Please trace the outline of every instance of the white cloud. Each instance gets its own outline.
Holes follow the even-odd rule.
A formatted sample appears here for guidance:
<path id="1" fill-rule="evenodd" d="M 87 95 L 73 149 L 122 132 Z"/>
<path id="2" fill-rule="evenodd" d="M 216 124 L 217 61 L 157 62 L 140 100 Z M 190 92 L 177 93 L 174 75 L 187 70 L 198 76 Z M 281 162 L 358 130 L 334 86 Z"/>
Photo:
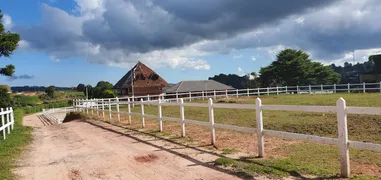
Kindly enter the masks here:
<path id="1" fill-rule="evenodd" d="M 13 26 L 11 15 L 10 17 L 8 14 L 4 14 L 2 19 L 3 21 L 3 23 L 5 30 L 10 30 Z"/>
<path id="2" fill-rule="evenodd" d="M 240 76 L 246 75 L 245 74 L 242 68 L 240 67 L 237 68 L 237 74 Z"/>
<path id="3" fill-rule="evenodd" d="M 51 60 L 56 62 L 60 62 L 60 59 L 59 59 L 54 56 L 50 56 L 50 58 Z"/>
<path id="4" fill-rule="evenodd" d="M 304 17 L 300 17 L 294 20 L 294 21 L 299 24 L 304 24 L 305 17 L 304 19 Z"/>
<path id="5" fill-rule="evenodd" d="M 235 55 L 234 54 L 233 59 L 238 59 L 243 57 L 243 55 L 241 54 L 239 55 Z"/>
<path id="6" fill-rule="evenodd" d="M 251 56 L 251 60 L 256 61 L 256 57 L 255 56 Z"/>

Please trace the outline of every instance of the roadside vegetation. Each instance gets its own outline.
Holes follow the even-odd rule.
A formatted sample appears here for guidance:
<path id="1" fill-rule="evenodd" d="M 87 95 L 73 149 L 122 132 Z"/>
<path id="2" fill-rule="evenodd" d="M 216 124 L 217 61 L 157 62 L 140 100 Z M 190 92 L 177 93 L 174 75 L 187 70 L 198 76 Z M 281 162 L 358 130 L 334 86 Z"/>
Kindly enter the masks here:
<path id="1" fill-rule="evenodd" d="M 11 133 L 6 135 L 6 141 L 3 140 L 2 133 L 0 136 L 0 179 L 14 179 L 16 178 L 12 172 L 12 170 L 16 165 L 16 160 L 20 157 L 21 153 L 25 150 L 26 146 L 31 142 L 32 138 L 31 132 L 33 131 L 31 127 L 22 126 L 22 118 L 24 115 L 24 110 L 19 108 L 20 109 L 15 109 L 14 113 L 15 123 L 14 128 Z"/>

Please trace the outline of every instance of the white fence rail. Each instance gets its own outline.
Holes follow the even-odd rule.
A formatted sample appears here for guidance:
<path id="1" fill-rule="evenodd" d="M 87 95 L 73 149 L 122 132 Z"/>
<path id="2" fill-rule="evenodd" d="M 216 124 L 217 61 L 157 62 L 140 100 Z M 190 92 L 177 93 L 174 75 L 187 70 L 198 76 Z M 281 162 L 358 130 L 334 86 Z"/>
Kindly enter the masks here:
<path id="1" fill-rule="evenodd" d="M 5 140 L 6 138 L 6 134 L 10 134 L 11 130 L 15 129 L 14 128 L 14 112 L 12 108 L 13 107 L 7 107 L 9 108 L 5 108 L 5 111 L 2 107 L 0 110 L 1 122 L 0 132 L 2 132 L 3 139 Z"/>
<path id="2" fill-rule="evenodd" d="M 381 152 L 381 144 L 368 143 L 348 140 L 347 114 L 370 114 L 381 115 L 381 108 L 377 107 L 347 107 L 344 98 L 337 99 L 336 106 L 309 106 L 287 105 L 262 105 L 261 99 L 257 98 L 255 105 L 249 104 L 213 104 L 213 101 L 210 97 L 208 104 L 202 103 L 184 103 L 182 97 L 178 103 L 170 103 L 160 100 L 146 101 L 134 102 L 141 105 L 141 113 L 135 113 L 131 112 L 131 106 L 133 102 L 129 100 L 122 102 L 117 97 L 114 102 L 110 99 L 104 100 L 100 100 L 96 99 L 92 100 L 76 101 L 75 109 L 89 113 L 89 109 L 92 114 L 102 112 L 103 118 L 106 119 L 105 113 L 109 113 L 109 119 L 112 120 L 112 113 L 117 113 L 117 120 L 120 121 L 120 114 L 124 114 L 128 115 L 129 123 L 131 123 L 131 115 L 140 115 L 142 127 L 145 128 L 145 117 L 157 118 L 159 122 L 159 130 L 163 132 L 163 120 L 176 121 L 180 123 L 181 135 L 183 138 L 186 133 L 186 124 L 194 124 L 209 127 L 211 135 L 211 144 L 216 144 L 215 128 L 227 129 L 249 133 L 256 133 L 258 138 L 258 153 L 259 157 L 265 157 L 264 136 L 273 136 L 288 139 L 292 139 L 317 142 L 326 144 L 337 145 L 340 151 L 340 157 L 341 177 L 350 177 L 349 147 L 366 150 Z M 338 134 L 337 138 L 331 138 L 295 133 L 278 131 L 263 129 L 263 110 L 297 111 L 312 112 L 329 112 L 337 114 L 338 130 Z M 252 109 L 256 111 L 256 128 L 244 127 L 215 123 L 214 120 L 214 108 Z M 184 106 L 199 107 L 207 107 L 209 110 L 209 122 L 200 121 L 188 119 L 184 116 Z M 162 105 L 179 106 L 180 114 L 180 118 L 166 117 L 162 117 Z M 145 104 L 157 105 L 158 109 L 158 115 L 151 115 L 145 114 L 144 108 Z M 127 112 L 121 112 L 119 108 L 121 104 L 125 104 L 129 107 Z M 112 106 L 116 106 L 116 111 L 112 111 Z M 91 107 L 82 104 L 89 104 L 90 101 Z"/>
<path id="3" fill-rule="evenodd" d="M 63 123 L 63 121 L 65 117 L 67 112 L 74 111 L 76 110 L 72 107 L 63 107 L 61 108 L 43 109 L 43 110 L 41 114 L 42 115 L 53 123 L 55 124 L 59 124 Z"/>
<path id="4" fill-rule="evenodd" d="M 133 102 L 139 101 L 143 98 L 143 101 L 148 101 L 160 99 L 165 102 L 175 102 L 179 103 L 180 98 L 190 102 L 193 100 L 204 100 L 212 97 L 215 101 L 218 98 L 239 97 L 260 96 L 264 95 L 277 94 L 275 95 L 284 94 L 321 94 L 344 93 L 349 93 L 358 92 L 362 93 L 371 92 L 376 92 L 381 93 L 381 82 L 379 83 L 371 83 L 347 84 L 319 85 L 297 86 L 270 87 L 264 88 L 232 89 L 234 90 L 213 90 L 193 92 L 175 93 L 171 93 L 156 95 L 139 96 L 129 97 L 119 97 L 119 101 L 126 101 L 129 99 Z M 93 101 L 82 105 L 87 107 L 92 106 Z M 116 102 L 116 98 L 109 99 L 113 102 Z"/>

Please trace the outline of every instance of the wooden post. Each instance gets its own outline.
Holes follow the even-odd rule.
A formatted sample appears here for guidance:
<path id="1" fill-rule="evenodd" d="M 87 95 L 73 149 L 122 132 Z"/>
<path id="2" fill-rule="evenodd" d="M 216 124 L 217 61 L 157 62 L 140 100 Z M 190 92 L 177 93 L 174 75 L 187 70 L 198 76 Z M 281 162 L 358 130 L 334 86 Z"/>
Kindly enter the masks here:
<path id="1" fill-rule="evenodd" d="M 381 92 L 381 80 L 380 82 L 380 94 Z"/>
<path id="2" fill-rule="evenodd" d="M 185 122 L 184 107 L 184 101 L 182 97 L 180 100 L 180 109 L 181 125 L 181 137 L 185 137 Z"/>
<path id="3" fill-rule="evenodd" d="M 236 97 L 238 98 L 239 95 L 238 90 L 237 88 L 236 90 Z"/>
<path id="4" fill-rule="evenodd" d="M 11 127 L 12 131 L 14 128 L 14 122 L 15 124 L 14 119 L 14 112 L 12 107 L 10 107 L 10 112 L 11 110 L 10 114 L 11 124 L 12 122 Z"/>
<path id="5" fill-rule="evenodd" d="M 309 94 L 313 93 L 312 92 L 311 85 L 309 85 Z"/>
<path id="6" fill-rule="evenodd" d="M 215 145 L 216 137 L 215 139 L 215 134 L 214 119 L 214 112 L 213 101 L 210 97 L 208 102 L 209 110 L 209 119 L 211 131 L 211 144 L 214 145 Z"/>
<path id="7" fill-rule="evenodd" d="M 267 87 L 267 94 L 268 96 L 270 92 L 269 91 L 269 87 Z"/>
<path id="8" fill-rule="evenodd" d="M 120 110 L 119 103 L 119 99 L 120 98 L 116 97 L 116 102 L 117 116 L 118 122 L 120 122 Z"/>
<path id="9" fill-rule="evenodd" d="M 321 86 L 321 94 L 323 94 L 324 89 L 322 83 Z"/>
<path id="10" fill-rule="evenodd" d="M 339 98 L 336 103 L 337 109 L 338 132 L 338 138 L 339 142 L 338 143 L 340 155 L 340 159 L 341 177 L 349 178 L 350 174 L 350 170 L 349 151 L 348 135 L 347 122 L 346 101 L 342 98 Z"/>
<path id="11" fill-rule="evenodd" d="M 285 91 L 287 95 L 288 93 L 288 88 L 289 87 L 285 86 Z"/>
<path id="12" fill-rule="evenodd" d="M 98 117 L 99 114 L 99 99 L 97 99 L 95 100 L 96 104 L 96 113 Z"/>
<path id="13" fill-rule="evenodd" d="M 336 84 L 334 84 L 334 93 L 336 93 Z"/>
<path id="14" fill-rule="evenodd" d="M 145 128 L 145 121 L 144 112 L 144 108 L 143 99 L 141 99 L 141 110 L 142 124 L 142 128 Z"/>
<path id="15" fill-rule="evenodd" d="M 259 87 L 257 88 L 258 96 L 260 96 L 260 91 Z"/>
<path id="16" fill-rule="evenodd" d="M 366 85 L 364 81 L 363 84 L 363 93 L 366 93 Z"/>
<path id="17" fill-rule="evenodd" d="M 297 84 L 297 94 L 299 94 L 299 86 Z"/>
<path id="18" fill-rule="evenodd" d="M 91 99 L 90 102 L 91 115 L 93 115 L 93 99 Z"/>
<path id="19" fill-rule="evenodd" d="M 88 99 L 86 99 L 85 103 L 86 101 L 86 114 L 90 114 L 88 112 L 89 107 L 88 109 L 89 102 L 88 104 Z"/>
<path id="20" fill-rule="evenodd" d="M 3 113 L 1 116 L 2 122 L 2 126 L 6 125 L 5 124 L 5 118 Z M 2 130 L 3 134 L 3 138 L 5 141 L 6 137 L 6 129 L 4 129 Z M 4 112 L 4 110 L 2 107 L 1 110 L 0 108 L 1 112 Z"/>
<path id="21" fill-rule="evenodd" d="M 276 90 L 276 94 L 279 95 L 279 89 L 277 85 Z"/>
<path id="22" fill-rule="evenodd" d="M 350 93 L 350 83 L 348 83 L 347 87 L 348 89 L 348 93 Z"/>
<path id="23" fill-rule="evenodd" d="M 189 102 L 193 101 L 192 100 L 191 94 L 193 93 L 189 92 Z"/>
<path id="24" fill-rule="evenodd" d="M 262 107 L 262 103 L 260 98 L 257 98 L 256 101 L 256 112 L 257 132 L 257 137 L 258 143 L 257 141 L 258 147 L 258 157 L 262 158 L 263 156 L 264 158 L 264 143 L 263 128 L 263 124 Z"/>
<path id="25" fill-rule="evenodd" d="M 202 100 L 204 100 L 204 91 L 202 91 Z"/>
<path id="26" fill-rule="evenodd" d="M 131 124 L 131 102 L 129 97 L 128 99 L 128 120 L 130 126 Z"/>
<path id="27" fill-rule="evenodd" d="M 150 95 L 148 93 L 147 97 L 147 101 L 150 101 Z"/>
<path id="28" fill-rule="evenodd" d="M 135 106 L 135 102 L 134 104 L 135 99 L 133 95 L 132 97 L 132 106 L 134 109 Z"/>
<path id="29" fill-rule="evenodd" d="M 112 120 L 112 110 L 111 103 L 111 99 L 109 99 L 109 105 L 108 103 L 109 107 L 109 120 Z"/>
<path id="30" fill-rule="evenodd" d="M 226 99 L 228 99 L 228 90 L 226 88 L 225 93 Z M 381 88 L 380 86 L 380 90 L 381 92 Z"/>
<path id="31" fill-rule="evenodd" d="M 178 93 L 176 91 L 176 100 L 177 104 L 179 101 L 178 97 Z"/>
<path id="32" fill-rule="evenodd" d="M 216 99 L 216 91 L 215 90 L 213 91 L 214 95 L 213 93 L 214 99 L 215 101 Z"/>
<path id="33" fill-rule="evenodd" d="M 10 113 L 8 113 L 6 114 L 7 124 L 10 123 Z M 10 134 L 10 126 L 7 127 L 8 131 L 8 134 Z M 9 109 L 7 106 L 6 111 L 9 111 Z"/>
<path id="34" fill-rule="evenodd" d="M 247 95 L 249 98 L 249 88 L 247 88 Z"/>
<path id="35" fill-rule="evenodd" d="M 159 131 L 162 132 L 163 131 L 163 127 L 162 114 L 161 100 L 159 97 L 158 102 L 158 113 L 159 127 Z"/>
<path id="36" fill-rule="evenodd" d="M 104 99 L 101 99 L 102 106 L 102 110 L 103 120 L 105 120 L 105 108 Z"/>

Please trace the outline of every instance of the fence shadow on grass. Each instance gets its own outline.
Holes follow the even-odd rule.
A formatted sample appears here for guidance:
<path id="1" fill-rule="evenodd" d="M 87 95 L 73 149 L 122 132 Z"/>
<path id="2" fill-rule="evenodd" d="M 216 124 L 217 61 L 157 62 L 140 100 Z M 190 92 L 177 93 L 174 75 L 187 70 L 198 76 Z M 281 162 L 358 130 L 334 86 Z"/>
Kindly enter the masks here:
<path id="1" fill-rule="evenodd" d="M 217 166 L 214 166 L 213 162 L 203 162 L 189 156 L 190 155 L 183 154 L 172 149 L 157 145 L 150 142 L 131 135 L 131 134 L 124 133 L 107 127 L 102 126 L 93 122 L 86 120 L 84 120 L 84 122 L 102 129 L 108 131 L 133 139 L 138 142 L 154 147 L 167 152 L 171 153 L 188 160 L 194 163 L 194 165 L 188 165 L 190 166 L 194 166 L 198 165 L 202 166 L 221 172 L 228 174 L 237 176 L 242 179 L 250 179 L 254 178 L 252 175 L 244 172 L 237 172 L 230 170 L 225 169 Z M 164 138 L 151 133 L 143 132 L 139 131 L 135 129 L 126 127 L 109 122 L 100 121 L 102 122 L 123 129 L 132 131 L 138 134 L 141 134 L 157 138 L 157 139 L 165 141 L 179 146 L 183 146 L 185 150 L 185 148 L 193 149 L 202 153 L 205 153 L 220 157 L 225 157 L 225 156 L 212 152 L 207 151 L 196 147 L 182 144 L 177 142 L 173 140 Z M 176 149 L 180 149 L 178 148 L 173 148 Z"/>

